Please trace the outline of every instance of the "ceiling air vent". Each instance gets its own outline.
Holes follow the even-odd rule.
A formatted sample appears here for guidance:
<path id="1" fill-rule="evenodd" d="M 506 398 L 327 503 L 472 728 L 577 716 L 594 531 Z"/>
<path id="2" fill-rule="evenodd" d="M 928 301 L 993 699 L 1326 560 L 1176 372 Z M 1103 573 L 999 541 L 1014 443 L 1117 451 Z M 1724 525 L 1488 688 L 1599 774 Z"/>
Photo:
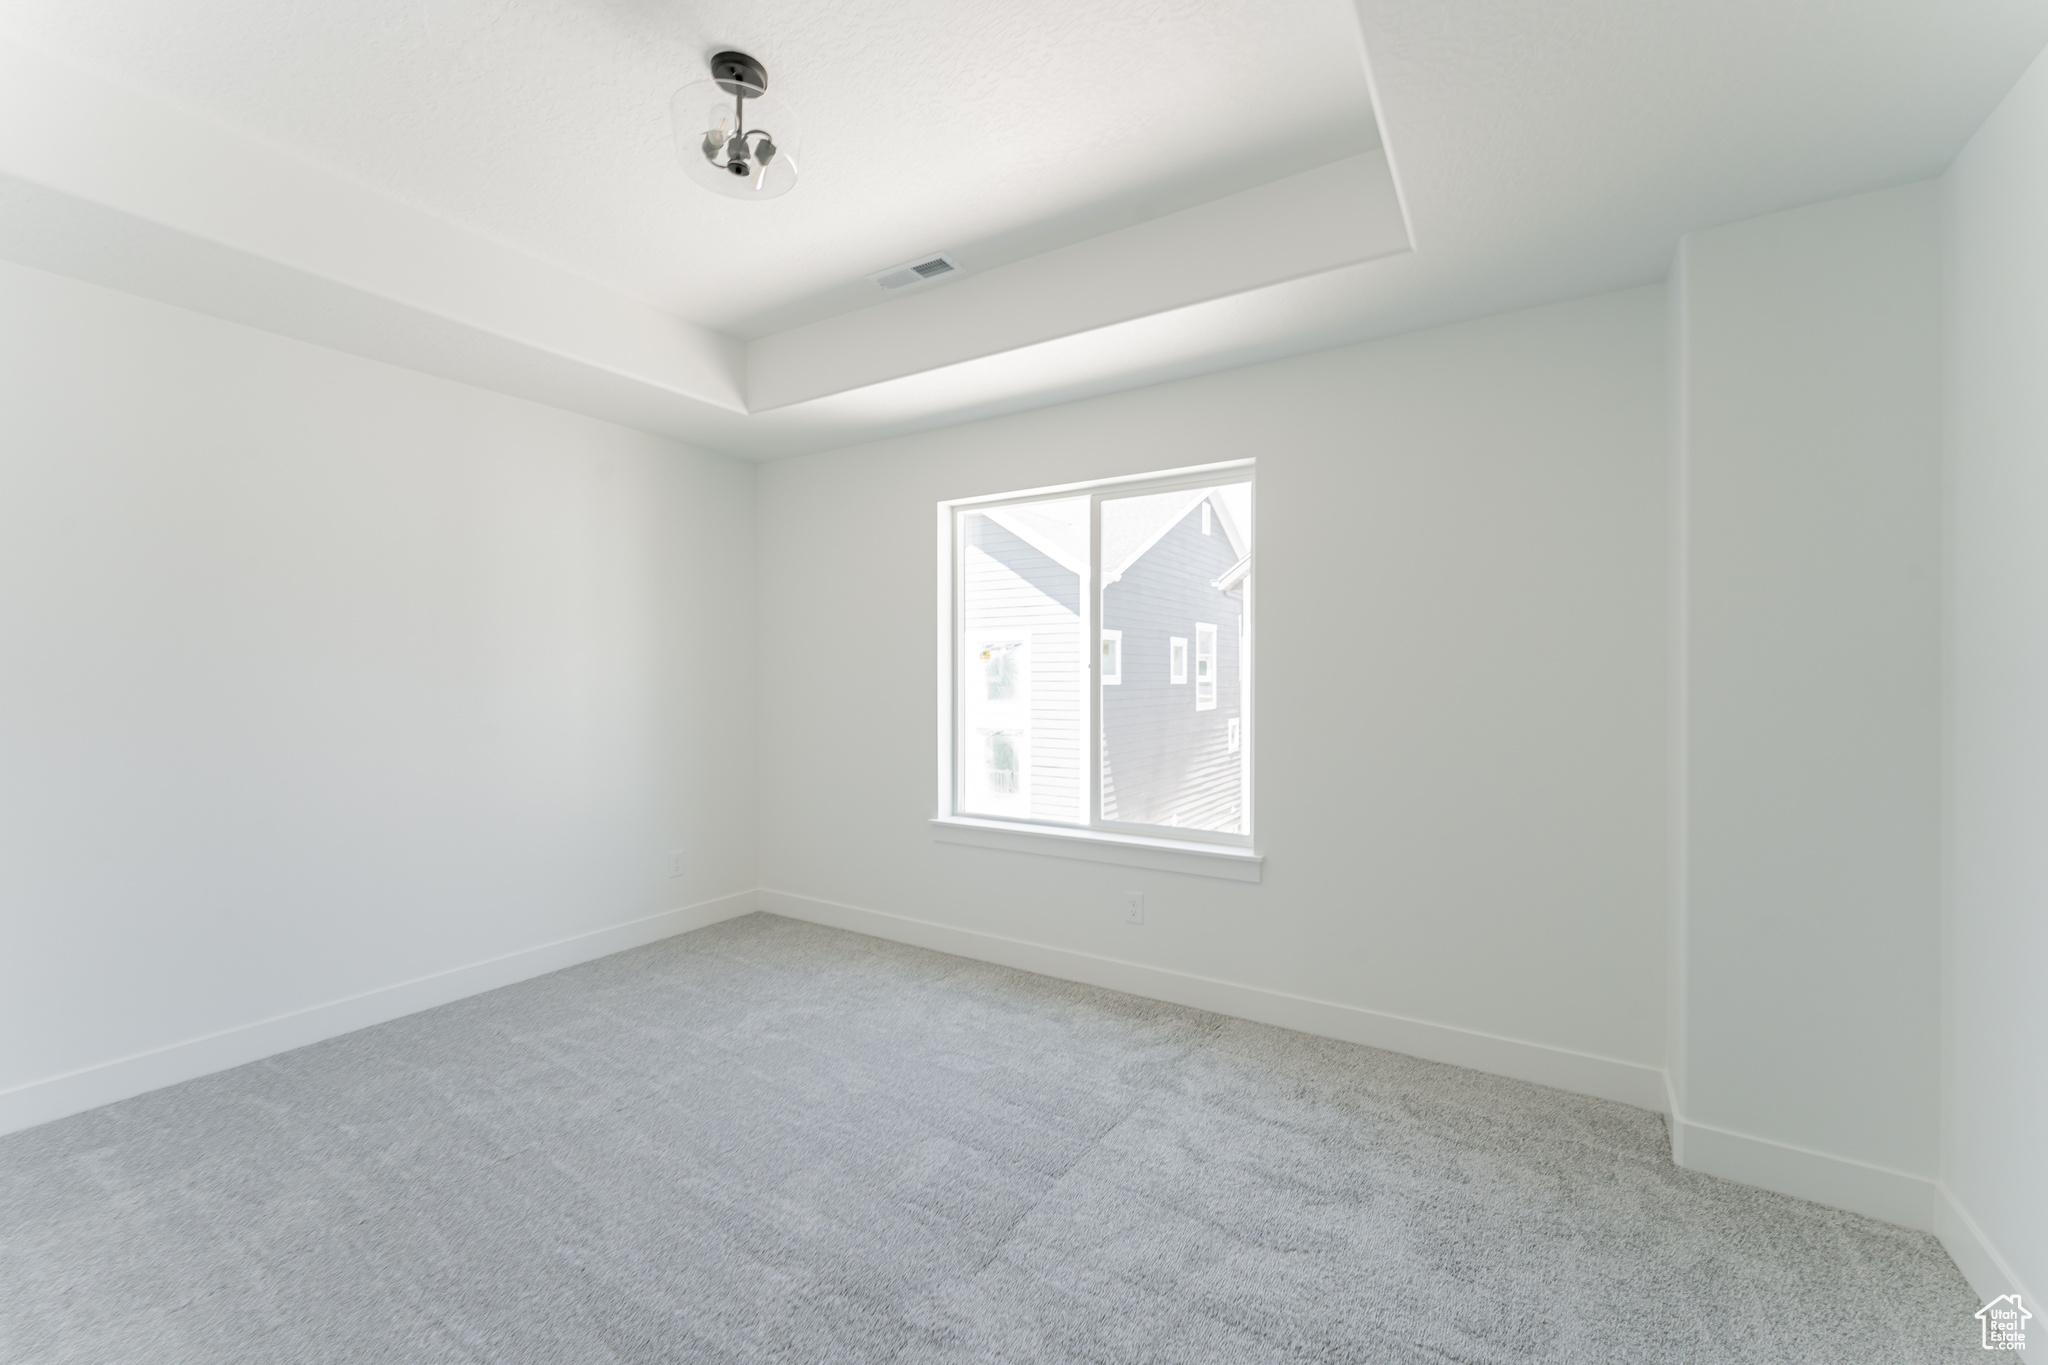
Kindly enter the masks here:
<path id="1" fill-rule="evenodd" d="M 918 286 L 964 272 L 958 262 L 944 252 L 930 254 L 907 263 L 872 274 L 868 277 L 885 291 L 895 291 Z"/>

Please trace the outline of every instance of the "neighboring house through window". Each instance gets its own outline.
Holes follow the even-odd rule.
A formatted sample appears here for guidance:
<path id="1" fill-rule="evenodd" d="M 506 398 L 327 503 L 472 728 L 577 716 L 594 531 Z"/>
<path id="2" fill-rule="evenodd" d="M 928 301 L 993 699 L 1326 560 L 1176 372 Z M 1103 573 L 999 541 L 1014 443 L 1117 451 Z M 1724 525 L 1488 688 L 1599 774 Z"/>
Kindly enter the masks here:
<path id="1" fill-rule="evenodd" d="M 952 628 L 947 669 L 952 760 L 940 806 L 948 814 L 1145 833 L 1170 829 L 1174 837 L 1250 843 L 1248 709 L 1251 681 L 1251 467 L 1249 461 L 1197 471 L 942 504 L 950 572 L 944 588 Z"/>

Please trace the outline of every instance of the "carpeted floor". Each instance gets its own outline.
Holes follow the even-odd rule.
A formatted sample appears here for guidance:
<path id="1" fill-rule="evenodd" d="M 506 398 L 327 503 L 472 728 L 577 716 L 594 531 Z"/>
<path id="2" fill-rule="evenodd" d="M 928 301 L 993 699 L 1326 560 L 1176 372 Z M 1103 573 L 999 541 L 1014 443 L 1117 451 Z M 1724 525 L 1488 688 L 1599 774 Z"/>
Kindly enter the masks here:
<path id="1" fill-rule="evenodd" d="M 1923 1362 L 1978 1356 L 1972 1293 L 1931 1237 L 1673 1168 L 1658 1116 L 1608 1103 L 757 914 L 0 1139 L 0 1359 L 10 1362 L 297 1362 L 1067 1361 L 1256 1362 Z"/>

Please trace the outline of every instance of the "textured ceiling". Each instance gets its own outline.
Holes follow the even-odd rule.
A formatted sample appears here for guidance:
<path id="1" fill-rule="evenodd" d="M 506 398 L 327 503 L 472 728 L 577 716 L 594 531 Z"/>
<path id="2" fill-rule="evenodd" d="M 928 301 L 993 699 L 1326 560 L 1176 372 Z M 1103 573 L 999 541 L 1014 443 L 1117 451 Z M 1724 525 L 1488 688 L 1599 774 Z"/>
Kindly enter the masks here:
<path id="1" fill-rule="evenodd" d="M 875 301 L 864 275 L 928 249 L 949 248 L 980 270 L 1333 160 L 1377 144 L 1350 0 L 836 0 L 349 0 L 0 0 L 0 30 L 678 315 L 747 337 Z M 673 159 L 666 99 L 679 84 L 703 77 L 703 55 L 727 45 L 753 52 L 805 121 L 805 178 L 795 193 L 771 203 L 734 203 L 689 184 Z"/>

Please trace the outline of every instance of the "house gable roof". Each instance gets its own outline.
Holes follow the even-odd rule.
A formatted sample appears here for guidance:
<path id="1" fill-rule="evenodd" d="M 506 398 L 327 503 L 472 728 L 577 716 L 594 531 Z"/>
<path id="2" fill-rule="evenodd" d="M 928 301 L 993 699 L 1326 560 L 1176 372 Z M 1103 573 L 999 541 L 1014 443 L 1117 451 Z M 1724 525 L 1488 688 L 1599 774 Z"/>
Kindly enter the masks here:
<path id="1" fill-rule="evenodd" d="M 1105 584 L 1116 582 L 1178 524 L 1206 500 L 1213 506 L 1217 523 L 1240 561 L 1249 555 L 1250 545 L 1239 523 L 1249 513 L 1248 495 L 1235 495 L 1235 490 L 1249 486 L 1239 483 L 1221 488 L 1185 489 L 1118 499 L 1119 514 L 1104 518 L 1102 556 L 1106 567 Z M 1085 496 L 1005 505 L 979 510 L 988 517 L 1072 572 L 1085 575 L 1088 561 L 1088 505 Z M 1233 513 L 1231 503 L 1241 501 L 1244 505 Z"/>

